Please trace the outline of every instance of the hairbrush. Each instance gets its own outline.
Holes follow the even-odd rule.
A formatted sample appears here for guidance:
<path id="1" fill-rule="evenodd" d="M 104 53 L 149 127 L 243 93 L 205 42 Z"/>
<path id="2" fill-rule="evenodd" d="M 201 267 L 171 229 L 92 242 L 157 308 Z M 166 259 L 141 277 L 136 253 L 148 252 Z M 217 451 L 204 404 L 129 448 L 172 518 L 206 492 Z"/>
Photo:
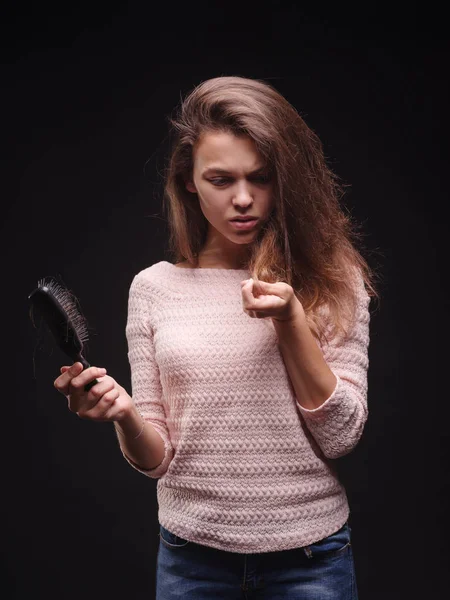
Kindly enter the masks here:
<path id="1" fill-rule="evenodd" d="M 81 362 L 84 369 L 91 367 L 83 354 L 89 338 L 88 328 L 86 319 L 83 315 L 77 298 L 63 284 L 53 277 L 47 277 L 38 281 L 37 287 L 28 296 L 31 305 L 30 316 L 34 326 L 34 311 L 38 312 L 45 322 L 59 348 L 74 362 Z M 86 392 L 99 381 L 95 379 L 84 386 Z"/>

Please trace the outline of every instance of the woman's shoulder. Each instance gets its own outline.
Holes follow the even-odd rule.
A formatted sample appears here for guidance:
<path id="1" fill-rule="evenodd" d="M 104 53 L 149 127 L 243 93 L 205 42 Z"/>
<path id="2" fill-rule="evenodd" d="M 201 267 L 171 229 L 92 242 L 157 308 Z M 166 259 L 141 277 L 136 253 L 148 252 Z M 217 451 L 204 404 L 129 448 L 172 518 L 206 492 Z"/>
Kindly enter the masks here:
<path id="1" fill-rule="evenodd" d="M 191 269 L 195 268 L 187 261 L 180 262 L 174 264 L 163 260 L 146 267 L 137 273 L 136 276 L 143 277 L 151 275 L 155 273 L 166 272 L 169 270 L 173 270 L 174 267 L 186 269 Z"/>
<path id="2" fill-rule="evenodd" d="M 167 276 L 167 270 L 173 268 L 174 265 L 165 261 L 160 261 L 146 267 L 135 273 L 132 279 L 131 286 L 142 285 L 150 284 L 157 281 L 162 277 Z"/>
<path id="3" fill-rule="evenodd" d="M 186 281 L 185 277 L 179 277 L 181 274 L 181 270 L 191 269 L 195 268 L 186 261 L 174 264 L 164 260 L 162 260 L 146 267 L 135 273 L 131 283 L 131 287 L 136 287 L 152 288 L 159 285 L 167 287 L 171 280 L 180 285 Z"/>

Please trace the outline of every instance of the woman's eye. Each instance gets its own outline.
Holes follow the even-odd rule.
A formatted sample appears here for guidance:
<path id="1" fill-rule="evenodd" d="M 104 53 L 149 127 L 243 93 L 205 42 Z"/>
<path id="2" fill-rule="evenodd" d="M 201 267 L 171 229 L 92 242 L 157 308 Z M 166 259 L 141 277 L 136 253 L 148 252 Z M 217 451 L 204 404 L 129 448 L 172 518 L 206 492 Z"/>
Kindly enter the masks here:
<path id="1" fill-rule="evenodd" d="M 228 182 L 228 180 L 224 178 L 217 178 L 209 180 L 211 183 L 216 186 L 222 186 L 227 184 Z"/>
<path id="2" fill-rule="evenodd" d="M 254 178 L 255 181 L 261 184 L 265 184 L 270 182 L 270 176 L 266 175 L 262 175 Z"/>
<path id="3" fill-rule="evenodd" d="M 265 184 L 269 183 L 271 179 L 270 175 L 263 175 L 252 178 L 252 182 L 253 181 L 259 184 Z M 226 185 L 231 182 L 230 181 L 229 179 L 225 178 L 216 178 L 208 180 L 214 185 L 217 186 L 222 186 Z"/>

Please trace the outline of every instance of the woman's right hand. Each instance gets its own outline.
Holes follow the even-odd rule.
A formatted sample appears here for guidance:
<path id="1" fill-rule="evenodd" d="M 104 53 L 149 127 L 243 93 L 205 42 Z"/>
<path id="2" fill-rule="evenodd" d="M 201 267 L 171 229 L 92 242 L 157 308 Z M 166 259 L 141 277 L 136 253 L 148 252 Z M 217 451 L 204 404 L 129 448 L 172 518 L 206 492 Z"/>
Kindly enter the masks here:
<path id="1" fill-rule="evenodd" d="M 97 421 L 120 421 L 127 417 L 133 408 L 133 401 L 124 388 L 119 385 L 112 377 L 106 375 L 106 369 L 91 366 L 83 370 L 82 362 L 75 362 L 72 366 L 61 366 L 61 374 L 54 382 L 54 387 L 66 397 L 68 401 L 69 409 L 81 418 Z M 97 378 L 98 382 L 86 391 L 85 386 Z"/>

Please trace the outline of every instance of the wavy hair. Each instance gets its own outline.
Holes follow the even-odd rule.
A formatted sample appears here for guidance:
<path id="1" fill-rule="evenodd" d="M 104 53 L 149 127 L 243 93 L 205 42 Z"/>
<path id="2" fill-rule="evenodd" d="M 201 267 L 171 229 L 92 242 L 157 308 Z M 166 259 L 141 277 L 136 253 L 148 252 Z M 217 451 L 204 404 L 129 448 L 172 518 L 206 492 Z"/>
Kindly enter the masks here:
<path id="1" fill-rule="evenodd" d="M 356 313 L 358 286 L 363 284 L 369 296 L 378 298 L 375 282 L 376 274 L 362 254 L 362 234 L 349 213 L 340 203 L 344 188 L 326 162 L 321 142 L 292 105 L 271 85 L 264 81 L 236 76 L 220 76 L 202 82 L 183 98 L 169 117 L 171 145 L 164 175 L 164 194 L 163 205 L 166 210 L 169 228 L 169 250 L 176 262 L 186 260 L 195 268 L 198 264 L 198 257 L 206 241 L 208 223 L 201 210 L 197 196 L 186 189 L 185 181 L 193 177 L 193 148 L 205 132 L 228 132 L 238 136 L 249 136 L 254 142 L 257 150 L 274 176 L 274 207 L 270 216 L 251 245 L 247 267 L 253 278 L 270 282 L 283 281 L 291 285 L 302 305 L 311 330 L 317 339 L 328 338 L 330 322 L 332 337 L 340 332 L 345 335 Z"/>

